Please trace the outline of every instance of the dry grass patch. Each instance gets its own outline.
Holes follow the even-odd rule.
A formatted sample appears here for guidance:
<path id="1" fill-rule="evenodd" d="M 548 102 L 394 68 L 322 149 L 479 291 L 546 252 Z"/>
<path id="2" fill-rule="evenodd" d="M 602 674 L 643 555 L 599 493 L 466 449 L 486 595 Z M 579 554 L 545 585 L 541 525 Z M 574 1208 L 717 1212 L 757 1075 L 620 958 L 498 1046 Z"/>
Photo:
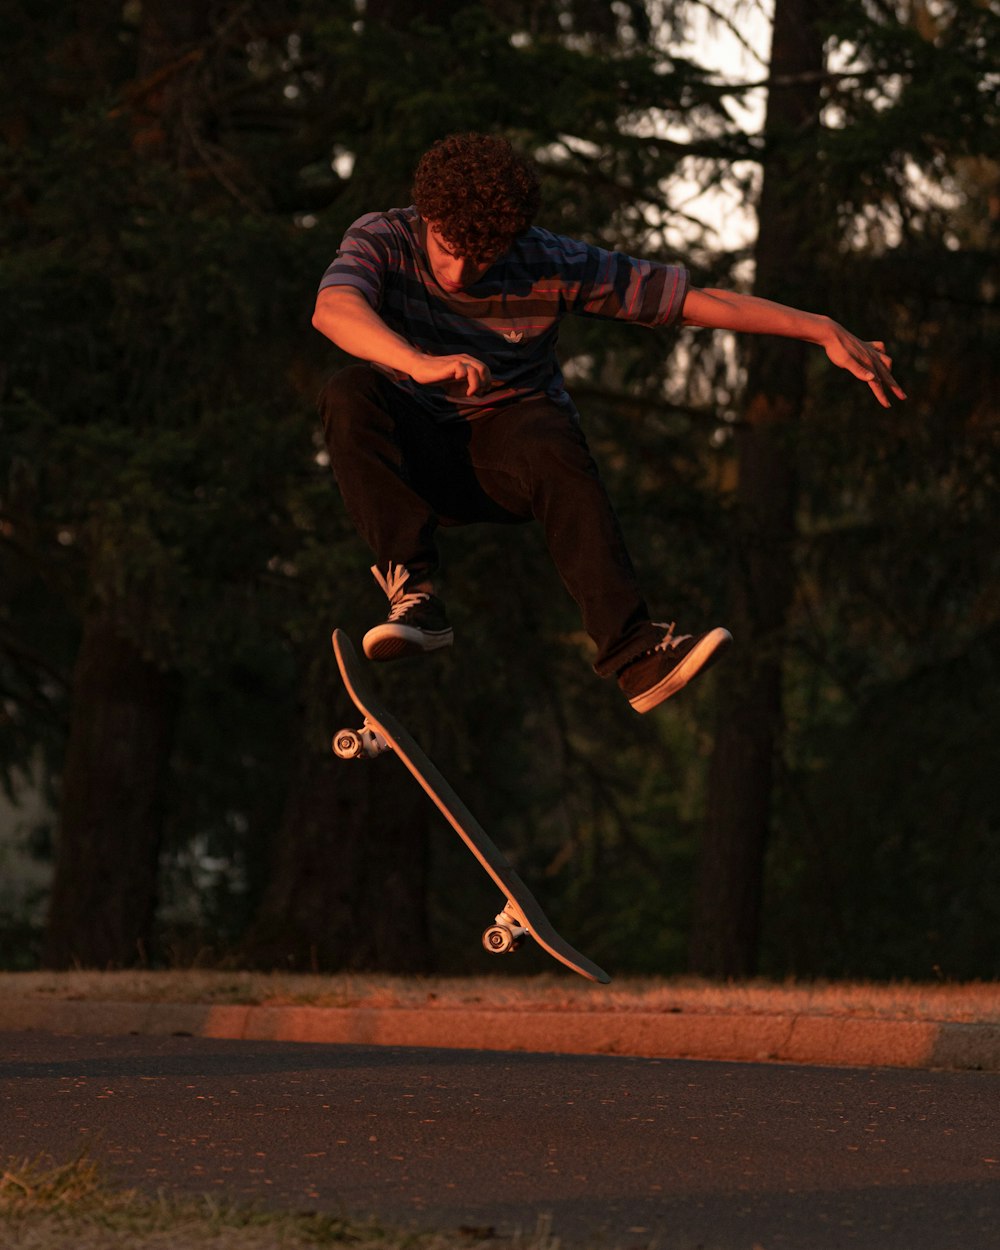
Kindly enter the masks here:
<path id="1" fill-rule="evenodd" d="M 473 1250 L 484 1242 L 481 1235 L 412 1233 L 315 1213 L 280 1213 L 203 1198 L 185 1199 L 148 1196 L 136 1190 L 118 1190 L 108 1183 L 95 1163 L 83 1157 L 62 1166 L 50 1160 L 9 1161 L 0 1176 L 0 1244 L 7 1250 L 304 1250 L 315 1247 L 341 1247 L 345 1250 Z M 506 1243 L 510 1250 L 556 1250 L 557 1243 L 542 1229 L 535 1237 Z"/>
<path id="2" fill-rule="evenodd" d="M 502 975 L 474 978 L 435 978 L 339 975 L 329 976 L 192 970 L 164 971 L 33 973 L 0 973 L 0 998 L 25 1000 L 280 1005 L 350 1008 L 492 1009 L 546 1011 L 848 1015 L 893 1019 L 1000 1023 L 1000 983 L 934 984 L 710 982 L 688 979 L 620 978 L 609 987 L 598 987 L 557 972 L 527 979 Z"/>

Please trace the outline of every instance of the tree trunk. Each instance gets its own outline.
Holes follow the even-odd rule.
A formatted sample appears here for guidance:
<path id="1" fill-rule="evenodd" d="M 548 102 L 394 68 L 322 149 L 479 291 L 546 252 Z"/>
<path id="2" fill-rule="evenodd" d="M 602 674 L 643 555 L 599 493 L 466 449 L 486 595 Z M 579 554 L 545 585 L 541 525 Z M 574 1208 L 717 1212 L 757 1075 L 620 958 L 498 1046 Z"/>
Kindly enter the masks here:
<path id="1" fill-rule="evenodd" d="M 114 967 L 145 963 L 150 947 L 162 829 L 163 794 L 177 703 L 176 679 L 143 658 L 132 644 L 117 633 L 112 619 L 101 611 L 88 616 L 72 679 L 70 735 L 63 781 L 55 871 L 43 957 L 45 967 L 71 966 Z"/>
<path id="2" fill-rule="evenodd" d="M 738 471 L 735 556 L 731 580 L 730 620 L 736 644 L 722 680 L 692 935 L 691 968 L 706 976 L 752 975 L 756 967 L 775 760 L 782 733 L 782 654 L 787 615 L 793 597 L 796 487 L 794 423 L 800 418 L 805 389 L 806 346 L 787 339 L 748 340 L 748 376 L 743 425 L 737 437 Z M 771 78 L 765 131 L 767 142 L 756 249 L 756 289 L 761 295 L 800 307 L 816 307 L 818 198 L 814 140 L 818 119 L 823 47 L 817 24 L 825 6 L 812 0 L 777 0 L 772 39 Z"/>
<path id="3" fill-rule="evenodd" d="M 43 960 L 50 967 L 76 962 L 99 966 L 142 962 L 147 956 L 154 913 L 162 823 L 161 798 L 176 709 L 176 680 L 143 658 L 134 645 L 116 630 L 113 611 L 96 609 L 83 621 L 83 635 L 73 677 L 70 737 L 64 775 L 57 859 Z M 135 132 L 148 159 L 184 166 L 201 116 L 192 76 L 209 23 L 209 7 L 198 0 L 143 0 L 132 91 Z M 76 6 L 78 54 L 93 70 L 101 64 L 99 50 L 114 16 L 100 0 L 79 0 Z M 89 569 L 91 582 L 101 581 L 96 564 Z"/>
<path id="4" fill-rule="evenodd" d="M 304 733 L 281 824 L 273 846 L 270 876 L 242 949 L 248 961 L 259 966 L 305 970 L 374 970 L 415 973 L 430 970 L 428 899 L 430 802 L 393 755 L 350 763 L 335 758 L 328 746 L 333 730 L 360 719 L 343 688 L 329 645 L 319 650 L 303 675 L 300 719 Z"/>

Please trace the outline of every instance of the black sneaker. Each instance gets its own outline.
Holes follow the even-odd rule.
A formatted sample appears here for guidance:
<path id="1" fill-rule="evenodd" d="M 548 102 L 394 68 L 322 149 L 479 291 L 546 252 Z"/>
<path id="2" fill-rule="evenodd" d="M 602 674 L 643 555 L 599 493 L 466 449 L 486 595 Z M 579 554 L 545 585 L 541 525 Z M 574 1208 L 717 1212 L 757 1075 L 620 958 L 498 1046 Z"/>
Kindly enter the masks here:
<path id="1" fill-rule="evenodd" d="M 390 564 L 387 578 L 373 565 L 372 572 L 390 600 L 391 609 L 385 622 L 368 631 L 363 638 L 363 649 L 366 656 L 371 660 L 386 661 L 435 650 L 451 645 L 453 641 L 453 631 L 447 619 L 443 603 L 436 595 L 422 591 L 406 592 L 405 585 L 410 575 L 406 567 Z"/>
<path id="2" fill-rule="evenodd" d="M 675 635 L 674 625 L 664 626 L 665 636 L 654 648 L 627 665 L 618 675 L 619 686 L 636 712 L 645 713 L 679 691 L 696 676 L 706 670 L 733 640 L 728 630 L 718 627 L 702 635 Z"/>

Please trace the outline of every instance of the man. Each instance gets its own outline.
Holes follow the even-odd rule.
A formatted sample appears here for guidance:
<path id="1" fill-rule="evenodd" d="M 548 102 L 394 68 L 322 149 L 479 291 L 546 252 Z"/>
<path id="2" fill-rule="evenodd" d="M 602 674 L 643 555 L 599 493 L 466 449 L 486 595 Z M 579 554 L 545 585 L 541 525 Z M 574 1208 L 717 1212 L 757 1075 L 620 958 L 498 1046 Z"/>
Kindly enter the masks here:
<path id="1" fill-rule="evenodd" d="M 438 560 L 434 536 L 438 525 L 538 520 L 559 575 L 574 599 L 597 650 L 594 667 L 599 676 L 614 675 L 633 708 L 646 713 L 706 669 L 732 640 L 723 627 L 689 635 L 651 620 L 614 512 L 592 458 L 555 354 L 560 320 L 567 314 L 627 320 L 646 326 L 692 325 L 794 337 L 822 345 L 830 360 L 868 383 L 880 403 L 889 406 L 888 391 L 903 399 L 882 343 L 864 343 L 830 319 L 745 295 L 691 288 L 684 268 L 627 257 L 532 226 L 540 202 L 537 175 L 503 138 L 467 133 L 437 142 L 418 163 L 411 207 L 366 215 L 353 224 L 320 284 L 312 325 L 360 362 L 334 375 L 321 394 L 320 407 L 331 463 L 349 514 L 376 557 L 373 573 L 390 601 L 388 618 L 365 634 L 364 651 L 370 659 L 385 660 L 451 645 L 453 633 L 433 582 Z"/>

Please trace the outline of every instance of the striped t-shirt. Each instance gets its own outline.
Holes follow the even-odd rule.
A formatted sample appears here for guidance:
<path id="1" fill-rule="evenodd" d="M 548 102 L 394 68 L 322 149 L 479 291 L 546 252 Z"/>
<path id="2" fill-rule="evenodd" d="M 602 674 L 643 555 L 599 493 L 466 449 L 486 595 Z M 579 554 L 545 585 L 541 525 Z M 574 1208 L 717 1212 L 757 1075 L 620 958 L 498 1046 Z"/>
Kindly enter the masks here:
<path id="1" fill-rule="evenodd" d="M 319 287 L 349 286 L 358 289 L 389 327 L 420 350 L 432 355 L 466 353 L 484 362 L 490 369 L 493 384 L 485 394 L 473 396 L 446 394 L 443 385 L 418 385 L 407 374 L 381 369 L 443 422 L 467 419 L 523 399 L 545 396 L 574 412 L 556 355 L 559 323 L 568 314 L 629 321 L 650 327 L 670 325 L 679 317 L 689 282 L 685 267 L 640 260 L 532 227 L 473 284 L 457 293 L 443 291 L 435 279 L 422 242 L 422 222 L 415 206 L 362 216 L 347 230 L 337 256 L 325 273 Z"/>

